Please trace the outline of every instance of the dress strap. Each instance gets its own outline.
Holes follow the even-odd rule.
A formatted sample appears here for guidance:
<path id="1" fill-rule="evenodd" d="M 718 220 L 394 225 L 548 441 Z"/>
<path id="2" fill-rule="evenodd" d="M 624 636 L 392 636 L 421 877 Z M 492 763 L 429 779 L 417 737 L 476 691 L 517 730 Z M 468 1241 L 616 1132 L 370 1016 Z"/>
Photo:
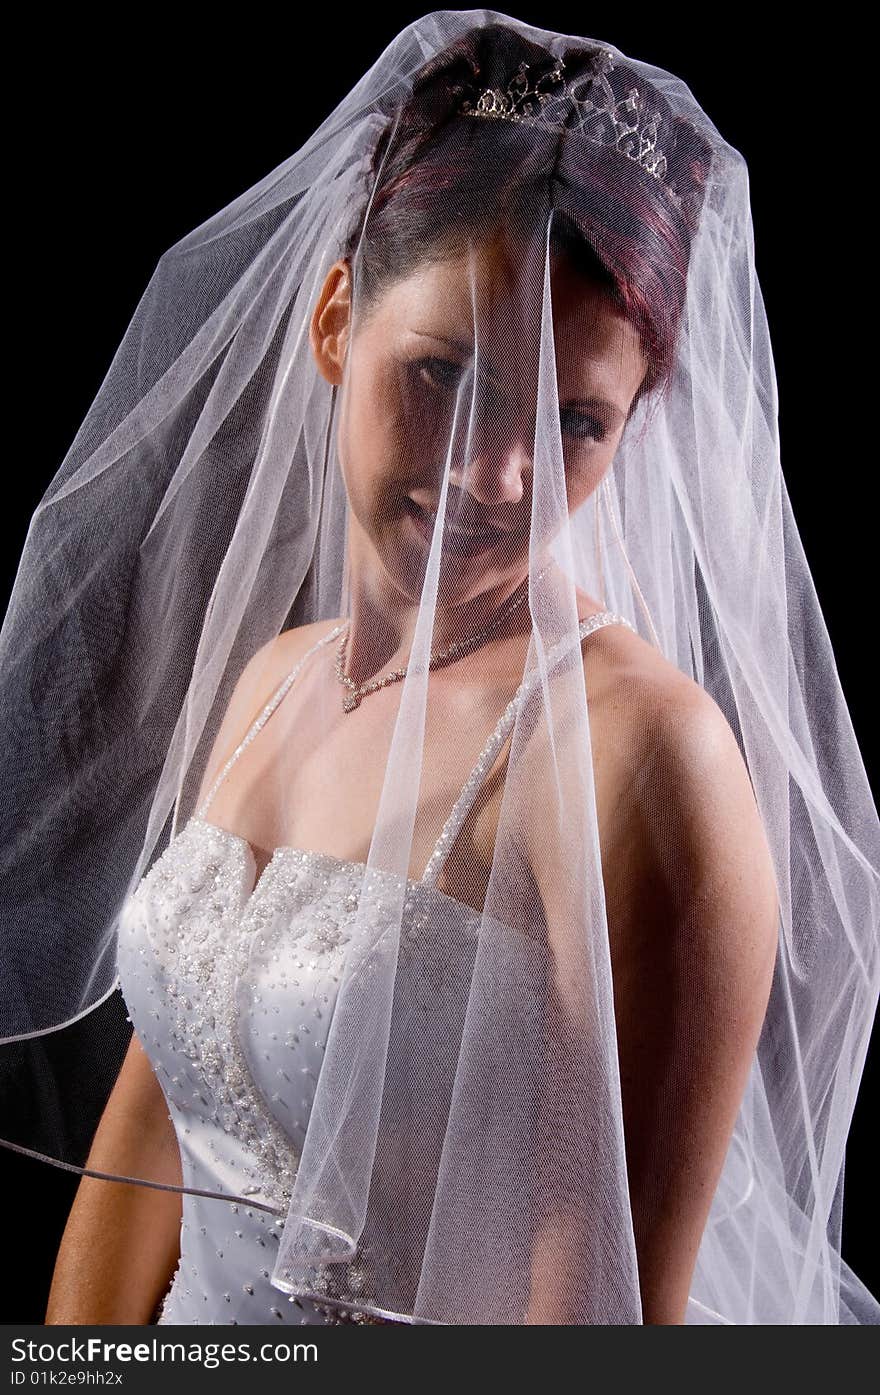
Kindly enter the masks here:
<path id="1" fill-rule="evenodd" d="M 520 685 L 478 758 L 443 828 L 426 866 L 420 883 L 431 886 L 435 884 L 446 856 L 465 821 L 485 777 L 513 726 L 518 710 L 531 690 L 540 679 L 540 670 L 534 670 Z M 291 686 L 306 660 L 319 649 L 333 640 L 344 628 L 347 621 L 343 621 L 323 636 L 305 652 L 282 682 L 220 772 L 198 812 L 198 817 L 203 818 L 218 789 L 235 762 L 269 719 Z M 609 624 L 622 624 L 634 631 L 632 624 L 619 614 L 609 611 L 600 611 L 580 621 L 578 627 L 579 643 L 590 633 Z M 566 641 L 561 641 L 550 653 L 551 662 L 564 651 Z"/>
<path id="2" fill-rule="evenodd" d="M 421 879 L 422 885 L 435 885 L 444 861 L 474 802 L 484 779 L 494 764 L 500 749 L 512 729 L 518 711 L 528 694 L 540 679 L 541 670 L 533 670 L 521 684 L 483 749 L 438 839 Z M 578 622 L 579 642 L 595 630 L 611 624 L 622 624 L 635 632 L 634 626 L 622 616 L 610 611 L 600 611 Z M 566 641 L 561 641 L 550 653 L 551 661 L 555 661 L 554 656 L 564 652 Z"/>
<path id="3" fill-rule="evenodd" d="M 292 670 L 285 678 L 254 722 L 217 777 L 198 813 L 198 817 L 203 818 L 218 789 L 238 758 L 267 722 L 291 686 L 306 660 L 322 646 L 332 641 L 341 631 L 347 622 L 343 621 L 323 636 L 302 655 Z"/>

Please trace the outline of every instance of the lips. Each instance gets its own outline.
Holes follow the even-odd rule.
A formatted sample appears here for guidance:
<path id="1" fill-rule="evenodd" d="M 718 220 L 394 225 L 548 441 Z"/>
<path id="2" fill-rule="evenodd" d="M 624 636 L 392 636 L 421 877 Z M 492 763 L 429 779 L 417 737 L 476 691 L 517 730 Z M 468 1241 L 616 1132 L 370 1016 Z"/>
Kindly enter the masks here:
<path id="1" fill-rule="evenodd" d="M 445 522 L 445 527 L 460 535 L 473 537 L 480 536 L 502 536 L 502 530 L 485 522 L 459 517 L 453 518 L 447 510 Z M 437 511 L 423 508 L 417 504 L 416 507 L 422 515 L 433 526 L 437 517 Z"/>
<path id="2" fill-rule="evenodd" d="M 506 536 L 505 531 L 497 528 L 478 524 L 474 525 L 451 519 L 447 513 L 443 530 L 442 545 L 444 550 L 472 552 L 481 548 L 493 546 Z M 430 542 L 437 517 L 436 511 L 424 509 L 408 496 L 406 502 L 410 513 L 423 537 Z"/>
<path id="3" fill-rule="evenodd" d="M 476 514 L 464 504 L 456 508 L 455 500 L 451 506 L 447 500 L 446 519 L 446 526 L 452 528 L 461 533 L 502 536 L 510 530 Z M 434 507 L 418 504 L 410 495 L 406 501 L 411 504 L 433 524 L 436 519 L 438 511 Z"/>

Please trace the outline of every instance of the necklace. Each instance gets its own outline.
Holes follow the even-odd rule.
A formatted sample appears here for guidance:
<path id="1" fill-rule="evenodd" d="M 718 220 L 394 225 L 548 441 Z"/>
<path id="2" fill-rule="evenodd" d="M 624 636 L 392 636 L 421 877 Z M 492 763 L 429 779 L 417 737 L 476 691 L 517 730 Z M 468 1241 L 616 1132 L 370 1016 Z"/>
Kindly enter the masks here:
<path id="1" fill-rule="evenodd" d="M 343 711 L 348 712 L 355 710 L 365 696 L 406 677 L 407 666 L 396 669 L 359 687 L 343 670 L 348 633 L 347 629 L 337 650 L 335 662 L 335 672 L 338 680 L 350 690 L 343 696 Z M 475 648 L 495 631 L 506 616 L 525 602 L 528 596 L 527 588 L 520 596 L 506 604 L 490 624 L 464 641 L 456 641 L 444 649 L 431 652 L 429 659 L 429 670 L 445 659 L 456 658 L 462 654 Z M 545 567 L 536 576 L 539 581 L 549 568 Z"/>

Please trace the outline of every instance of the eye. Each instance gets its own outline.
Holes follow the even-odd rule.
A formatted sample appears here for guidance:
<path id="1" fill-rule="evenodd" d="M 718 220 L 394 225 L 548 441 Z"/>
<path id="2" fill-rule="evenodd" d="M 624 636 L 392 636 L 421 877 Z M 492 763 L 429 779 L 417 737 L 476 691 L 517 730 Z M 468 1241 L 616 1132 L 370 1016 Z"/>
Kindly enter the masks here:
<path id="1" fill-rule="evenodd" d="M 582 413 L 574 409 L 563 409 L 560 414 L 562 428 L 565 433 L 580 439 L 593 439 L 598 442 L 603 441 L 607 434 L 607 429 L 604 424 L 588 414 Z"/>
<path id="2" fill-rule="evenodd" d="M 436 356 L 426 358 L 419 361 L 418 366 L 419 376 L 426 385 L 435 390 L 455 390 L 463 372 L 462 366 L 453 361 Z"/>

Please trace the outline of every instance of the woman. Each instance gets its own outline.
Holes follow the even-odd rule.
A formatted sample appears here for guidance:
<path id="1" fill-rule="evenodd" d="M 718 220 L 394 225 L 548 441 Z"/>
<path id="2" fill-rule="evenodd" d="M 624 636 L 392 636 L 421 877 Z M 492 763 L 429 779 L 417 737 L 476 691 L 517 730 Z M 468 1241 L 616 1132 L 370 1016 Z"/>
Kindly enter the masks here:
<path id="1" fill-rule="evenodd" d="M 14 835 L 11 1038 L 52 1030 L 122 988 L 135 1033 L 93 1143 L 59 1256 L 46 1322 L 511 1323 L 868 1322 L 878 1305 L 838 1256 L 843 1149 L 877 984 L 877 822 L 780 474 L 769 341 L 753 268 L 746 171 L 677 78 L 601 46 L 479 11 L 430 14 L 403 32 L 300 153 L 164 256 L 90 416 L 36 517 L 3 636 L 3 680 L 19 713 L 39 671 L 39 760 L 16 765 L 15 799 L 40 806 Z M 48 890 L 89 876 L 64 926 L 47 922 Z M 43 618 L 24 665 L 17 658 L 38 589 Z M 115 521 L 98 539 L 86 522 L 103 506 Z"/>

